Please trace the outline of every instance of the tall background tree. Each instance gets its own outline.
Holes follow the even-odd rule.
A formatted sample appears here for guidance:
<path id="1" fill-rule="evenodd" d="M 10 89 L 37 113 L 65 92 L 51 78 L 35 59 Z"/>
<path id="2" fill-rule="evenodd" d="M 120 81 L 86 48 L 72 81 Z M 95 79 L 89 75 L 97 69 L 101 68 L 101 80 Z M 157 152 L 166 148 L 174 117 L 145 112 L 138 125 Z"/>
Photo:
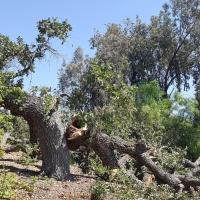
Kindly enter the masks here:
<path id="1" fill-rule="evenodd" d="M 195 84 L 198 79 L 199 73 L 199 21 L 200 16 L 199 5 L 199 0 L 180 1 L 172 0 L 169 4 L 167 3 L 163 5 L 163 10 L 161 10 L 159 16 L 152 16 L 151 19 L 150 24 L 142 23 L 142 22 L 137 15 L 135 24 L 130 19 L 126 19 L 122 25 L 116 24 L 108 24 L 106 34 L 101 34 L 98 30 L 90 40 L 91 47 L 96 49 L 96 55 L 99 59 L 99 62 L 108 62 L 112 65 L 113 71 L 123 71 L 125 81 L 129 84 L 138 85 L 142 82 L 146 81 L 157 80 L 158 83 L 161 89 L 165 92 L 166 96 L 170 96 L 171 92 L 175 89 L 180 92 L 182 89 L 187 90 L 190 88 L 189 80 L 193 78 Z"/>

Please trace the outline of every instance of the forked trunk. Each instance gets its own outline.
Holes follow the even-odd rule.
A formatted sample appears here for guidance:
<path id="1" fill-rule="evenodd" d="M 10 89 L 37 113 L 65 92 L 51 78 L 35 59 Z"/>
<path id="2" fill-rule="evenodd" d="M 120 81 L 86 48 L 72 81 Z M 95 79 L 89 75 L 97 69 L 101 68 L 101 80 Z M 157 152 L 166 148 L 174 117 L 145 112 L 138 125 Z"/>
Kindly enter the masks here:
<path id="1" fill-rule="evenodd" d="M 23 103 L 23 105 L 17 105 L 11 100 L 5 101 L 5 108 L 9 109 L 13 115 L 22 116 L 28 121 L 29 125 L 32 124 L 32 128 L 29 130 L 33 129 L 38 139 L 41 152 L 42 156 L 43 163 L 42 164 L 41 175 L 55 178 L 59 180 L 71 179 L 69 165 L 69 153 L 64 134 L 64 130 L 62 126 L 61 119 L 58 111 L 53 110 L 53 109 L 49 111 L 48 116 L 48 120 L 44 120 L 44 104 L 43 99 L 32 95 L 27 95 L 26 99 Z"/>

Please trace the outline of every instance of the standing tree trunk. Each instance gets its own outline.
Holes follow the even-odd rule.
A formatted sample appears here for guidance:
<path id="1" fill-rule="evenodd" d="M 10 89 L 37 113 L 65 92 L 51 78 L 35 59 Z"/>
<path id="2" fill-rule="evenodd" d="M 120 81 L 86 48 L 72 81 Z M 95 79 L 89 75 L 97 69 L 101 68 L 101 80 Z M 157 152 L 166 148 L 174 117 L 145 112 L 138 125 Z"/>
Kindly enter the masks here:
<path id="1" fill-rule="evenodd" d="M 21 116 L 32 126 L 29 130 L 34 130 L 34 134 L 37 138 L 39 142 L 39 146 L 41 151 L 43 164 L 42 164 L 41 175 L 55 178 L 59 180 L 71 179 L 69 165 L 69 152 L 64 134 L 64 130 L 61 121 L 60 117 L 59 112 L 53 109 L 49 111 L 47 120 L 44 119 L 45 114 L 44 110 L 45 106 L 43 99 L 35 96 L 27 94 L 25 99 L 23 103 L 17 104 L 11 99 L 4 99 L 4 107 L 10 110 L 12 115 Z"/>
<path id="2" fill-rule="evenodd" d="M 38 143 L 37 131 L 36 127 L 34 123 L 34 119 L 32 119 L 28 118 L 27 120 L 29 127 L 29 131 L 30 135 L 29 140 L 30 144 L 35 145 L 39 144 Z M 37 151 L 33 151 L 31 157 L 34 158 L 39 157 L 37 158 L 41 157 L 41 154 L 39 150 L 39 152 Z"/>
<path id="3" fill-rule="evenodd" d="M 28 123 L 29 128 L 30 136 L 29 140 L 31 144 L 37 144 L 38 142 L 37 131 L 36 127 L 34 123 L 34 119 L 30 118 L 26 119 Z"/>

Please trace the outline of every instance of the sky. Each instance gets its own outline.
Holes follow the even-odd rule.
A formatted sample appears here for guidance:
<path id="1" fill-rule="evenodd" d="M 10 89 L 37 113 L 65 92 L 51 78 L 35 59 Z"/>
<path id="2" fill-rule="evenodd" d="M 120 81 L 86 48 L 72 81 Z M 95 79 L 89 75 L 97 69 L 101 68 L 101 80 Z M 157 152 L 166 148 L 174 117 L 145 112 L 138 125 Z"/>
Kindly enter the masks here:
<path id="1" fill-rule="evenodd" d="M 68 22 L 72 27 L 72 31 L 66 43 L 63 45 L 56 40 L 52 41 L 53 47 L 60 53 L 65 56 L 66 62 L 70 62 L 74 51 L 78 46 L 82 47 L 84 54 L 88 54 L 92 57 L 96 51 L 90 49 L 89 42 L 88 40 L 94 35 L 94 29 L 98 29 L 101 33 L 105 33 L 107 23 L 122 23 L 123 19 L 130 18 L 134 23 L 138 14 L 142 22 L 149 23 L 151 15 L 158 15 L 164 3 L 168 2 L 170 0 L 90 0 L 17 0 L 0 0 L 0 6 L 1 10 L 0 15 L 0 34 L 9 36 L 11 40 L 16 41 L 17 36 L 21 36 L 25 41 L 28 44 L 34 43 L 36 37 L 38 33 L 36 25 L 39 20 L 50 18 L 57 17 L 59 21 L 68 20 Z M 44 86 L 56 88 L 58 84 L 58 69 L 61 68 L 62 59 L 47 59 L 41 63 L 37 63 L 35 72 L 25 79 L 25 88 L 28 89 L 32 86 Z"/>

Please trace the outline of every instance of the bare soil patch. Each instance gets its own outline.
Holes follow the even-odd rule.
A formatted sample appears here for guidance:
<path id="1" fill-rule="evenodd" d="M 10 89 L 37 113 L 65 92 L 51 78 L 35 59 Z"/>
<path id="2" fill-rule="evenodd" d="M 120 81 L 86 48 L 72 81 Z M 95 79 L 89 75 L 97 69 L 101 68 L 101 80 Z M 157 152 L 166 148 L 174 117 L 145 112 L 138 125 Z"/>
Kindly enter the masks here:
<path id="1" fill-rule="evenodd" d="M 38 199 L 47 200 L 58 200 L 62 199 L 69 200 L 79 200 L 83 199 L 88 200 L 90 199 L 90 187 L 93 182 L 96 178 L 94 176 L 82 173 L 81 169 L 76 166 L 72 165 L 71 164 L 70 169 L 73 179 L 73 181 L 67 181 L 63 182 L 61 181 L 57 181 L 53 179 L 45 178 L 38 178 L 38 181 L 35 186 L 33 192 L 28 192 L 21 189 L 17 191 L 18 196 L 17 199 L 21 200 L 25 199 L 32 200 L 40 200 Z M 34 163 L 29 165 L 23 165 L 16 162 L 20 157 L 22 153 L 18 152 L 13 152 L 4 155 L 0 160 L 0 170 L 4 168 L 9 170 L 17 175 L 17 179 L 24 182 L 28 183 L 32 183 L 32 176 L 38 176 L 41 166 L 42 162 L 40 161 Z"/>

